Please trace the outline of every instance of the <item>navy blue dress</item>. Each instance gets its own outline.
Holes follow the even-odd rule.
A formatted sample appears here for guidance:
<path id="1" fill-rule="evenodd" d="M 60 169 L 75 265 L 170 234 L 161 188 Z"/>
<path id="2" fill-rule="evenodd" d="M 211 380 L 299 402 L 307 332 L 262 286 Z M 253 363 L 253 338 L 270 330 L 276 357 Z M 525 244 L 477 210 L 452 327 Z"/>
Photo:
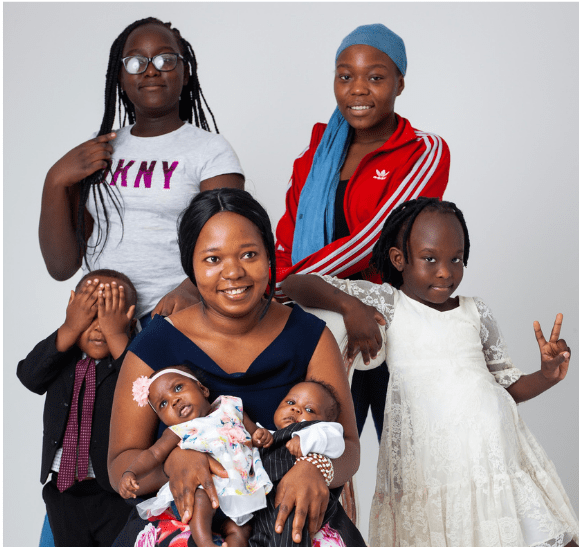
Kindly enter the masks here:
<path id="1" fill-rule="evenodd" d="M 154 370 L 184 364 L 190 367 L 200 382 L 209 389 L 211 402 L 220 395 L 229 395 L 241 398 L 246 412 L 253 421 L 259 421 L 261 425 L 269 429 L 274 429 L 273 416 L 282 399 L 294 385 L 304 380 L 309 363 L 325 327 L 326 323 L 295 305 L 283 330 L 273 341 L 253 362 L 245 373 L 228 374 L 191 340 L 161 316 L 156 316 L 148 326 L 135 339 L 128 349 Z"/>

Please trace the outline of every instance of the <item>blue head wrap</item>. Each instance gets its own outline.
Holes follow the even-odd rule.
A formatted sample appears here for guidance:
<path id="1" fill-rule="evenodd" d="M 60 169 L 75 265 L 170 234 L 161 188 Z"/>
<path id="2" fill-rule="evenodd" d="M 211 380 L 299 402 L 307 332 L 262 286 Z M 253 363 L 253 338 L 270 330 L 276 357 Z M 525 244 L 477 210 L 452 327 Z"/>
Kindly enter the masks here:
<path id="1" fill-rule="evenodd" d="M 327 245 L 333 241 L 335 195 L 339 180 L 340 171 L 346 156 L 350 140 L 350 127 L 337 107 L 330 120 L 315 154 L 310 172 L 301 193 L 297 213 L 292 249 L 292 265 Z M 387 54 L 404 76 L 407 68 L 406 52 L 403 40 L 383 24 L 361 25 L 344 38 L 336 54 L 336 60 L 345 49 L 353 45 L 369 45 Z"/>
<path id="2" fill-rule="evenodd" d="M 403 76 L 405 76 L 407 65 L 407 60 L 404 42 L 399 36 L 382 24 L 361 25 L 344 38 L 336 54 L 336 63 L 340 54 L 347 48 L 353 45 L 366 45 L 371 46 L 387 54 L 399 69 Z"/>

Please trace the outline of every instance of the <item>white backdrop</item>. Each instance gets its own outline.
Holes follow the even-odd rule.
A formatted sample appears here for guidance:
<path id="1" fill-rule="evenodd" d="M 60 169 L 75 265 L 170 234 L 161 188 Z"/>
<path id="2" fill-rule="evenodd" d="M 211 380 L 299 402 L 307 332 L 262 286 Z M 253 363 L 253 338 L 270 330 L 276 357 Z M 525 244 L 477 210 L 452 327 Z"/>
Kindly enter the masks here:
<path id="1" fill-rule="evenodd" d="M 335 106 L 332 88 L 334 54 L 342 38 L 360 24 L 383 22 L 405 39 L 409 62 L 405 89 L 395 109 L 416 127 L 440 134 L 449 144 L 452 157 L 447 199 L 455 201 L 463 210 L 471 232 L 472 254 L 460 294 L 482 296 L 497 313 L 515 364 L 528 373 L 535 371 L 540 361 L 531 323 L 537 318 L 548 332 L 557 312 L 564 312 L 563 336 L 576 349 L 579 331 L 579 294 L 577 288 L 579 256 L 577 211 L 579 156 L 579 33 L 579 4 L 295 3 L 4 3 L 4 544 L 36 546 L 44 513 L 39 480 L 43 398 L 27 391 L 15 378 L 16 365 L 38 341 L 62 324 L 69 291 L 77 281 L 57 282 L 48 276 L 39 251 L 37 231 L 42 186 L 47 169 L 62 155 L 100 127 L 108 51 L 114 38 L 132 21 L 150 15 L 173 22 L 194 47 L 199 63 L 200 82 L 221 130 L 237 152 L 247 175 L 247 188 L 265 205 L 275 226 L 283 211 L 285 190 L 293 160 L 307 145 L 313 123 L 327 120 Z M 519 409 L 553 460 L 577 512 L 579 508 L 578 356 L 574 357 L 567 380 Z M 362 532 L 366 534 L 369 502 L 373 493 L 377 444 L 369 426 L 362 437 L 362 469 L 357 478 L 362 501 Z"/>

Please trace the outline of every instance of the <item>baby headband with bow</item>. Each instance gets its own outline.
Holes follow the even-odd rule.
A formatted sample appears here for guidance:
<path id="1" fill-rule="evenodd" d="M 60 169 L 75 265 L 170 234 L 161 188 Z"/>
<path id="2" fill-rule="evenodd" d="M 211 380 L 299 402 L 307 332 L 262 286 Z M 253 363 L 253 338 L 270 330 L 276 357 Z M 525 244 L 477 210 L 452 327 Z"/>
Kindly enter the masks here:
<path id="1" fill-rule="evenodd" d="M 134 382 L 132 387 L 133 399 L 137 402 L 139 407 L 150 405 L 149 398 L 149 389 L 151 384 L 160 377 L 165 374 L 174 373 L 187 377 L 195 381 L 198 381 L 196 377 L 179 369 L 172 368 L 168 368 L 163 370 L 153 377 L 151 378 L 144 376 L 137 378 Z M 155 409 L 151 405 L 151 408 Z"/>

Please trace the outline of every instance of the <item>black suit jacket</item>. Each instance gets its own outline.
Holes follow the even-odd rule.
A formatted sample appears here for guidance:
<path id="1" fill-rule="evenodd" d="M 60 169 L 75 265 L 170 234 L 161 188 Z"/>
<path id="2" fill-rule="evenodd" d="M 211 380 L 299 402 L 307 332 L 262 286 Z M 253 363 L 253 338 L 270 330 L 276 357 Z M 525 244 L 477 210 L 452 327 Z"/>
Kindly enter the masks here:
<path id="1" fill-rule="evenodd" d="M 81 350 L 75 345 L 65 352 L 59 352 L 56 348 L 56 332 L 36 345 L 26 358 L 19 362 L 17 369 L 17 375 L 23 385 L 33 392 L 41 395 L 46 393 L 43 421 L 44 425 L 42 459 L 40 480 L 44 484 L 50 472 L 56 451 L 62 444 L 67 423 L 72 399 L 76 364 L 82 356 Z M 98 485 L 107 491 L 114 492 L 109 481 L 107 466 L 107 458 L 110 422 L 113 397 L 119 372 L 125 353 L 116 361 L 110 356 L 100 361 L 96 367 L 96 386 L 89 452 Z"/>

